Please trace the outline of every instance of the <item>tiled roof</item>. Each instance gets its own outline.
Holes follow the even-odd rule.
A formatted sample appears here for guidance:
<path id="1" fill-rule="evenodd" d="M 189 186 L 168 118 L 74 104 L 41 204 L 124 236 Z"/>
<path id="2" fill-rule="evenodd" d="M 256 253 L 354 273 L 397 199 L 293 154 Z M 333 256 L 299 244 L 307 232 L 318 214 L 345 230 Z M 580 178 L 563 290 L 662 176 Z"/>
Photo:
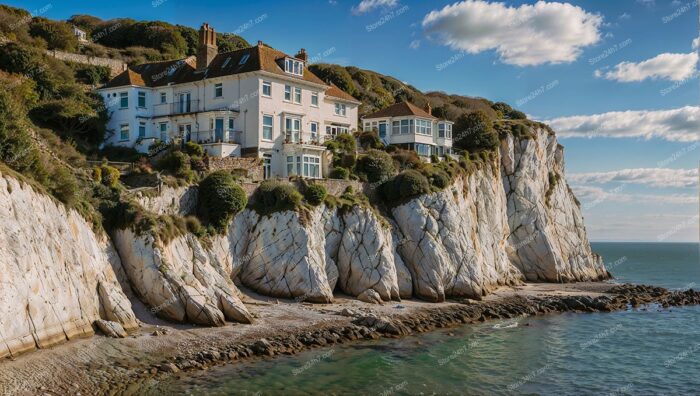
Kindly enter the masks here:
<path id="1" fill-rule="evenodd" d="M 432 119 L 438 119 L 424 110 L 408 102 L 403 102 L 397 103 L 374 113 L 364 116 L 363 119 L 384 118 L 406 116 L 415 116 Z"/>
<path id="2" fill-rule="evenodd" d="M 326 97 L 327 96 L 333 97 L 360 104 L 360 102 L 351 95 L 342 90 L 335 85 L 331 82 L 329 82 L 330 88 L 327 89 L 325 93 Z"/>
<path id="3" fill-rule="evenodd" d="M 209 78 L 219 77 L 257 71 L 264 71 L 282 76 L 294 78 L 316 84 L 327 85 L 305 67 L 303 77 L 290 75 L 284 71 L 284 59 L 289 56 L 282 52 L 263 45 L 258 45 L 230 52 L 217 54 L 211 62 L 206 70 L 202 72 L 196 72 L 196 62 L 194 57 L 176 60 L 143 64 L 129 68 L 106 84 L 103 88 L 108 88 L 131 85 L 154 87 L 165 86 L 171 83 L 178 84 L 203 80 Z"/>

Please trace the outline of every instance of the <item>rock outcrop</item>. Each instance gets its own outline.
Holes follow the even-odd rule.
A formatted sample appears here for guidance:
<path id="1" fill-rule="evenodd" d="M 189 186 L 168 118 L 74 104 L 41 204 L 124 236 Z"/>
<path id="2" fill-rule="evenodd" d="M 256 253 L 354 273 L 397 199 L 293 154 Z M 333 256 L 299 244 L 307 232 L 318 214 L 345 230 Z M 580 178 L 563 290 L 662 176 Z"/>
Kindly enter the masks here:
<path id="1" fill-rule="evenodd" d="M 86 221 L 75 211 L 66 209 L 62 204 L 35 190 L 28 184 L 10 175 L 0 173 L 0 284 L 0 357 L 16 354 L 37 348 L 44 348 L 73 338 L 93 335 L 95 322 L 102 319 L 115 322 L 127 330 L 135 330 L 137 323 L 129 301 L 119 285 L 113 268 L 121 265 L 107 238 L 94 232 Z"/>
<path id="2" fill-rule="evenodd" d="M 241 301 L 239 292 L 231 280 L 223 271 L 218 257 L 204 249 L 200 242 L 192 235 L 179 236 L 166 244 L 149 232 L 138 236 L 132 229 L 114 231 L 113 239 L 131 284 L 140 299 L 149 305 L 152 313 L 169 320 L 211 326 L 223 326 L 226 320 L 252 324 L 252 317 Z"/>
<path id="3" fill-rule="evenodd" d="M 507 237 L 506 208 L 499 174 L 494 165 L 488 163 L 484 168 L 462 177 L 445 190 L 420 197 L 393 209 L 393 216 L 403 237 L 398 244 L 398 250 L 411 271 L 415 296 L 432 301 L 444 301 L 446 297 L 463 297 L 480 298 L 498 285 L 517 283 L 521 277 L 516 268 L 512 266 L 506 254 Z"/>
<path id="4" fill-rule="evenodd" d="M 588 241 L 580 208 L 564 177 L 563 147 L 558 144 L 555 135 L 544 129 L 531 129 L 532 138 L 517 139 L 509 135 L 501 141 L 500 151 L 501 159 L 501 170 L 508 211 L 508 223 L 510 231 L 508 251 L 511 260 L 522 272 L 528 281 L 564 282 L 602 279 L 609 276 L 598 256 L 592 252 Z"/>

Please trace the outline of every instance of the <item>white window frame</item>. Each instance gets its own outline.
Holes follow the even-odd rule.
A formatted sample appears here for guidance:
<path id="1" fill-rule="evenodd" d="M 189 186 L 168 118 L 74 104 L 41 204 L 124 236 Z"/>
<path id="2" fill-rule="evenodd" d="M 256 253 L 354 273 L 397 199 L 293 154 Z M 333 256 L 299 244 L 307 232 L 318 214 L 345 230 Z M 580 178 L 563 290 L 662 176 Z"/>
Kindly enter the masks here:
<path id="1" fill-rule="evenodd" d="M 145 138 L 147 133 L 146 126 L 146 122 L 141 121 L 138 125 L 138 137 L 141 138 Z M 142 132 L 143 130 L 143 134 Z"/>
<path id="2" fill-rule="evenodd" d="M 400 121 L 396 120 L 394 121 L 392 121 L 392 135 L 399 135 L 400 133 Z"/>
<path id="3" fill-rule="evenodd" d="M 299 87 L 294 87 L 294 103 L 297 104 L 301 104 L 302 100 L 302 89 Z"/>
<path id="4" fill-rule="evenodd" d="M 160 104 L 164 104 L 167 103 L 167 93 L 163 92 L 161 92 L 160 95 Z"/>
<path id="5" fill-rule="evenodd" d="M 302 174 L 303 177 L 314 178 L 320 178 L 320 174 L 321 170 L 320 168 L 321 162 L 319 156 L 309 155 L 303 155 L 302 160 L 303 163 Z"/>
<path id="6" fill-rule="evenodd" d="M 214 98 L 223 98 L 223 83 L 215 83 L 214 86 Z"/>
<path id="7" fill-rule="evenodd" d="M 309 126 L 311 134 L 311 139 L 314 140 L 318 140 L 318 137 L 319 123 L 314 121 L 315 122 L 310 122 Z"/>
<path id="8" fill-rule="evenodd" d="M 269 81 L 263 81 L 262 84 L 262 96 L 267 97 L 271 97 L 272 95 L 272 83 Z M 266 87 L 268 92 L 266 94 Z"/>
<path id="9" fill-rule="evenodd" d="M 128 123 L 126 123 L 120 125 L 120 141 L 129 141 L 130 139 L 130 128 Z M 126 133 L 126 137 L 124 137 L 124 133 Z"/>
<path id="10" fill-rule="evenodd" d="M 297 143 L 300 142 L 301 132 L 301 117 L 285 117 L 285 140 L 288 140 L 293 143 Z"/>
<path id="11" fill-rule="evenodd" d="M 318 92 L 312 92 L 311 97 L 311 106 L 314 107 L 319 107 L 319 96 Z"/>
<path id="12" fill-rule="evenodd" d="M 291 74 L 299 76 L 303 76 L 304 66 L 304 62 L 295 59 L 289 58 L 285 58 L 285 73 Z"/>
<path id="13" fill-rule="evenodd" d="M 445 123 L 439 123 L 438 126 L 438 137 L 441 138 L 446 138 L 447 126 L 447 124 Z"/>
<path id="14" fill-rule="evenodd" d="M 284 101 L 287 102 L 291 102 L 292 100 L 292 87 L 289 85 L 285 85 L 284 96 Z"/>
<path id="15" fill-rule="evenodd" d="M 345 117 L 347 113 L 347 108 L 345 104 L 336 102 L 335 105 L 335 113 L 336 115 Z"/>
<path id="16" fill-rule="evenodd" d="M 262 121 L 262 138 L 263 140 L 272 141 L 273 137 L 274 127 L 274 117 L 271 115 L 267 114 L 263 114 Z M 266 137 L 266 128 L 269 128 L 269 137 Z M 268 126 L 265 122 L 266 118 L 270 118 L 269 119 L 270 122 Z"/>

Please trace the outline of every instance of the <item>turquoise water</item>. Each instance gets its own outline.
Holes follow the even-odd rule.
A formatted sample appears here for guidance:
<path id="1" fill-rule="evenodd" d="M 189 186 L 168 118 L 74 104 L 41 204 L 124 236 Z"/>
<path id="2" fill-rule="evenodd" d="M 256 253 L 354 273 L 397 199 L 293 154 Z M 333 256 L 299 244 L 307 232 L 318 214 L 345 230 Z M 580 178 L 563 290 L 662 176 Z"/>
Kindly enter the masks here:
<path id="1" fill-rule="evenodd" d="M 700 307 L 664 309 L 650 306 L 648 309 L 613 313 L 569 314 L 493 322 L 450 329 L 393 340 L 359 343 L 313 350 L 302 354 L 245 364 L 232 364 L 159 385 L 155 393 L 229 395 L 326 394 L 348 395 L 365 394 L 401 395 L 505 395 L 509 394 L 548 395 L 613 395 L 700 394 Z M 610 270 L 620 281 L 651 284 L 672 288 L 688 288 L 700 283 L 700 263 L 697 244 L 676 244 L 596 243 L 593 249 L 601 254 Z"/>

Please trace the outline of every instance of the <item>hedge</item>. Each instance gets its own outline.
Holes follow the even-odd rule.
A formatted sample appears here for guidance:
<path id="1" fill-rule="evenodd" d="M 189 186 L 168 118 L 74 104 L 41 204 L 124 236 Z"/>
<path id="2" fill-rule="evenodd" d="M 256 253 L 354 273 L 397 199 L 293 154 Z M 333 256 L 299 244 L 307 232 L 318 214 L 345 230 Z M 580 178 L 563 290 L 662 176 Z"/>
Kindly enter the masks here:
<path id="1" fill-rule="evenodd" d="M 232 175 L 225 171 L 217 171 L 208 175 L 199 185 L 198 210 L 200 218 L 212 226 L 219 232 L 224 232 L 233 215 L 241 211 L 247 204 L 247 197 L 245 192 L 240 186 L 236 184 Z"/>

